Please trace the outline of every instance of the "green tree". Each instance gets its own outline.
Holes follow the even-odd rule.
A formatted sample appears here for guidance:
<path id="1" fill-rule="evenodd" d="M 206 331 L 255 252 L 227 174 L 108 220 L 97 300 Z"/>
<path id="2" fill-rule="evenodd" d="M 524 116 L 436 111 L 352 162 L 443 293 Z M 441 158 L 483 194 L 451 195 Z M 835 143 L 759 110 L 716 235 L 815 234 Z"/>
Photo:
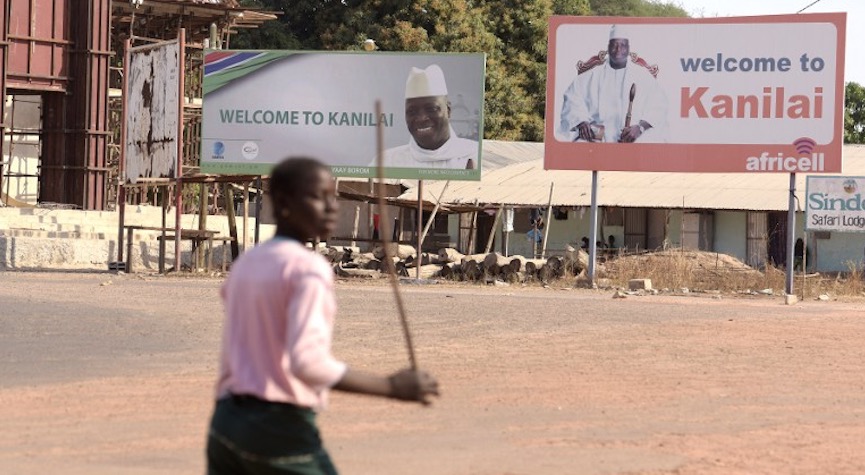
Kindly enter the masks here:
<path id="1" fill-rule="evenodd" d="M 591 15 L 591 8 L 589 0 L 553 0 L 553 10 L 555 15 L 582 16 L 586 16 Z"/>
<path id="2" fill-rule="evenodd" d="M 599 16 L 618 16 L 665 17 L 687 17 L 688 15 L 686 11 L 676 4 L 672 2 L 659 2 L 643 0 L 589 0 L 590 7 L 593 14 Z"/>
<path id="3" fill-rule="evenodd" d="M 241 31 L 231 43 L 231 48 L 329 50 L 360 49 L 364 39 L 373 38 L 382 51 L 455 52 L 484 52 L 487 58 L 484 111 L 485 139 L 543 141 L 546 82 L 547 28 L 550 15 L 669 16 L 686 16 L 686 12 L 674 4 L 641 0 L 312 0 L 241 0 L 245 6 L 280 13 L 278 20 L 255 30 Z"/>
<path id="4" fill-rule="evenodd" d="M 487 119 L 484 124 L 489 131 L 487 135 L 497 139 L 543 141 L 546 73 L 547 31 L 548 19 L 554 13 L 552 0 L 541 0 L 528 3 L 516 0 L 489 0 L 478 2 L 491 33 L 497 38 L 496 48 L 488 53 L 488 70 L 490 74 L 487 90 Z"/>
<path id="5" fill-rule="evenodd" d="M 243 32 L 231 38 L 229 47 L 233 49 L 270 49 L 293 50 L 303 49 L 300 41 L 285 28 L 281 23 L 275 22 L 267 22 L 255 29 Z M 261 45 L 267 45 L 263 48 Z"/>
<path id="6" fill-rule="evenodd" d="M 844 142 L 850 144 L 861 144 L 865 143 L 865 87 L 855 82 L 847 82 L 845 88 L 845 104 L 844 127 Z"/>

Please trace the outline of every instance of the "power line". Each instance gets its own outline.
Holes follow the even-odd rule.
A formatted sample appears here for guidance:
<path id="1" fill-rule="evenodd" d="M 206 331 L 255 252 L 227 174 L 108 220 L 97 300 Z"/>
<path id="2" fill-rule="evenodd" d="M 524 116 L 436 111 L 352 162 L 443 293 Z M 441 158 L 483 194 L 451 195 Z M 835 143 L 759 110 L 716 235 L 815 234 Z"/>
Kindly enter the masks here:
<path id="1" fill-rule="evenodd" d="M 801 13 L 807 9 L 820 2 L 822 0 L 815 0 L 810 4 L 795 13 Z"/>

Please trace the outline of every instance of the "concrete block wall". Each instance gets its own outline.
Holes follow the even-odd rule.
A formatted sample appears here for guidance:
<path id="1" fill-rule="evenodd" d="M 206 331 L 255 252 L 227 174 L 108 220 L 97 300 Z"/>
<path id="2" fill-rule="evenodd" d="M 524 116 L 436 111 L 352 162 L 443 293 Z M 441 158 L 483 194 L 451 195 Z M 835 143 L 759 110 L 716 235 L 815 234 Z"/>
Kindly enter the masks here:
<path id="1" fill-rule="evenodd" d="M 0 235 L 0 270 L 14 269 L 19 270 L 74 270 L 107 270 L 107 258 L 116 248 L 116 242 L 110 240 L 52 237 L 45 237 L 41 235 L 13 235 Z"/>
<path id="2" fill-rule="evenodd" d="M 0 270 L 108 270 L 109 262 L 116 261 L 119 217 L 118 212 L 100 211 L 86 211 L 46 208 L 7 208 L 0 208 Z M 136 231 L 133 235 L 132 260 L 131 265 L 133 272 L 158 272 L 159 232 L 149 231 Z M 148 206 L 126 206 L 125 224 L 158 227 L 162 224 L 161 208 Z M 230 236 L 226 216 L 207 216 L 207 229 L 218 232 L 220 236 Z M 228 251 L 227 259 L 230 263 L 230 247 L 215 244 L 212 259 L 213 269 L 220 269 L 223 261 L 223 249 Z M 192 262 L 191 241 L 181 241 L 181 263 L 188 267 Z M 185 229 L 198 229 L 198 215 L 181 215 L 181 226 Z M 175 248 L 173 241 L 169 241 L 166 246 L 166 268 L 173 267 Z M 255 218 L 250 218 L 247 230 L 247 249 L 254 244 Z M 274 232 L 274 226 L 262 224 L 260 231 L 260 240 L 270 239 Z M 174 228 L 175 216 L 171 210 L 166 221 L 169 228 Z M 238 240 L 242 239 L 242 219 L 238 218 Z M 127 243 L 123 243 L 125 255 Z"/>

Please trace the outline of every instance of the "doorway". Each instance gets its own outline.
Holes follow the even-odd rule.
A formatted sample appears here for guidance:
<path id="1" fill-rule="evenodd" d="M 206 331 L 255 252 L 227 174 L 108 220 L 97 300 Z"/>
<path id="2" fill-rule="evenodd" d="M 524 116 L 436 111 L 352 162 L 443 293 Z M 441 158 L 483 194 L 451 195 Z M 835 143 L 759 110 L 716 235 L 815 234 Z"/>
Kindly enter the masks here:
<path id="1" fill-rule="evenodd" d="M 777 267 L 786 267 L 786 253 L 785 244 L 787 240 L 787 213 L 776 211 L 774 212 L 769 212 L 767 221 L 768 227 L 768 258 L 770 263 Z"/>

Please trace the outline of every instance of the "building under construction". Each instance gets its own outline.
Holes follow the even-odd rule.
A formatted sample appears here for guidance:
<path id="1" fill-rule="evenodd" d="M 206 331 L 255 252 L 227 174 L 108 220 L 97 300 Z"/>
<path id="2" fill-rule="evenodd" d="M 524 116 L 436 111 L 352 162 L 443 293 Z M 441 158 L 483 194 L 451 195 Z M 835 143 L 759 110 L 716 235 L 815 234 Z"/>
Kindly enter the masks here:
<path id="1" fill-rule="evenodd" d="M 0 206 L 36 204 L 95 210 L 111 209 L 115 206 L 119 164 L 124 45 L 128 39 L 135 45 L 175 39 L 182 29 L 185 33 L 185 77 L 183 123 L 184 136 L 183 173 L 194 172 L 198 163 L 202 51 L 212 40 L 225 45 L 239 28 L 251 28 L 276 17 L 271 14 L 242 8 L 236 0 L 0 0 L 0 83 L 3 135 L 0 165 Z"/>

